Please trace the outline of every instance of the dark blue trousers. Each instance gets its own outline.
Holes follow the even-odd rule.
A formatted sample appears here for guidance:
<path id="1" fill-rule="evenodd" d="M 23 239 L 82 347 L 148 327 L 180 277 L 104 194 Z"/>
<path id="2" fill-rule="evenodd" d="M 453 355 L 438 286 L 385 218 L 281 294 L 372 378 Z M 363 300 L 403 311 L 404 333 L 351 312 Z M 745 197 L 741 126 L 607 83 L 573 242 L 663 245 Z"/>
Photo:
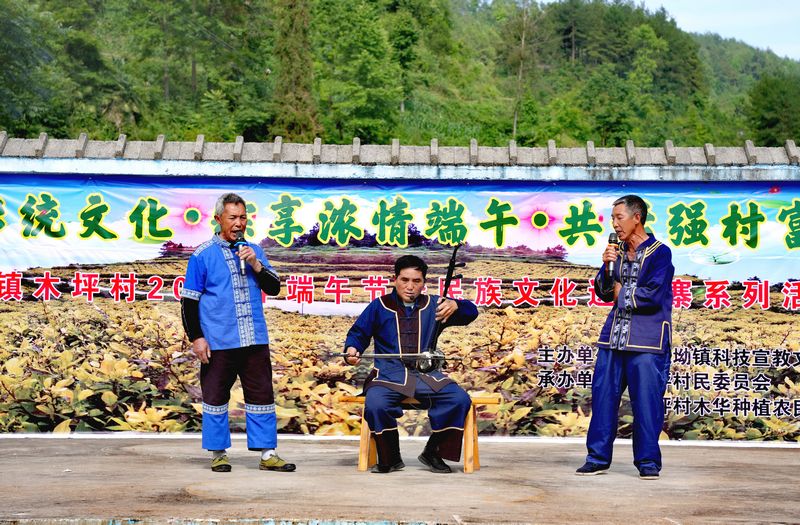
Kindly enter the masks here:
<path id="1" fill-rule="evenodd" d="M 428 410 L 429 420 L 434 434 L 442 434 L 435 440 L 439 452 L 443 458 L 457 461 L 460 456 L 464 424 L 467 414 L 471 407 L 471 399 L 467 393 L 455 383 L 450 383 L 436 393 L 425 383 L 418 380 L 414 398 L 420 402 L 419 408 Z M 366 392 L 364 415 L 371 431 L 376 435 L 397 428 L 397 419 L 404 413 L 400 402 L 407 396 L 380 385 L 369 386 Z"/>
<path id="2" fill-rule="evenodd" d="M 619 407 L 623 393 L 628 388 L 633 414 L 633 455 L 636 468 L 655 467 L 661 469 L 662 462 L 658 439 L 664 423 L 664 395 L 670 368 L 670 350 L 660 354 L 607 350 L 600 349 L 597 354 L 592 385 L 592 412 L 587 438 L 587 462 L 610 466 L 612 461 L 613 445 L 617 433 Z"/>

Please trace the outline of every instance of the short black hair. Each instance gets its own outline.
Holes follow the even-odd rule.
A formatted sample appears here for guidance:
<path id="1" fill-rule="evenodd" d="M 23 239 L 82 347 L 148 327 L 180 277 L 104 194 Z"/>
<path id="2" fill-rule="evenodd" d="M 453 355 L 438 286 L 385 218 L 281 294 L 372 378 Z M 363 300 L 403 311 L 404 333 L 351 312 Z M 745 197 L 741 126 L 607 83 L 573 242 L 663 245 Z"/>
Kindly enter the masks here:
<path id="1" fill-rule="evenodd" d="M 396 278 L 403 269 L 410 268 L 419 270 L 425 279 L 427 275 L 428 266 L 420 257 L 413 255 L 404 255 L 397 259 L 394 266 L 394 274 Z"/>
<path id="2" fill-rule="evenodd" d="M 632 214 L 640 213 L 641 222 L 643 226 L 647 220 L 648 209 L 647 205 L 641 197 L 631 194 L 619 198 L 613 203 L 612 208 L 620 204 L 624 204 L 629 212 Z"/>

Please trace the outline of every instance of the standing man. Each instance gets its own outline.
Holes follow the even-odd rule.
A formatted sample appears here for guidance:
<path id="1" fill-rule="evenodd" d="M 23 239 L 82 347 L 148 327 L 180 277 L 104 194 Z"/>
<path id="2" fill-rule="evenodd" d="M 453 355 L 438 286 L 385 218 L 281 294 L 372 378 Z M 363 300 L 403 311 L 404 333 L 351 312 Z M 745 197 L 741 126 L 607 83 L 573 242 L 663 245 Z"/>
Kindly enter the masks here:
<path id="1" fill-rule="evenodd" d="M 397 419 L 403 412 L 401 401 L 407 397 L 413 397 L 428 411 L 432 432 L 423 452 L 418 459 L 434 473 L 451 473 L 451 469 L 442 458 L 458 462 L 461 452 L 464 422 L 472 401 L 465 391 L 439 370 L 423 373 L 416 370 L 416 359 L 387 358 L 378 360 L 365 382 L 365 417 L 377 446 L 378 463 L 371 472 L 386 473 L 402 469 L 404 465 L 400 455 Z M 468 300 L 457 300 L 422 294 L 428 269 L 427 264 L 419 257 L 408 255 L 396 259 L 394 270 L 394 291 L 371 302 L 349 330 L 345 344 L 347 364 L 357 365 L 360 361 L 359 357 L 374 339 L 375 354 L 418 354 L 427 350 L 435 332 L 436 321 L 441 321 L 441 327 L 470 324 L 478 315 L 477 307 Z"/>
<path id="2" fill-rule="evenodd" d="M 261 451 L 260 470 L 295 471 L 295 465 L 284 461 L 276 454 L 277 432 L 268 336 L 261 298 L 262 289 L 267 295 L 278 295 L 281 283 L 259 246 L 245 242 L 244 234 L 248 221 L 245 200 L 233 193 L 226 193 L 216 201 L 215 218 L 221 229 L 212 238 L 199 246 L 189 259 L 184 286 L 181 293 L 183 322 L 195 355 L 201 362 L 200 378 L 203 398 L 202 433 L 202 447 L 212 452 L 211 471 L 228 472 L 232 469 L 225 450 L 231 445 L 228 417 L 230 390 L 238 376 L 241 381 L 245 402 L 247 441 L 249 449 Z"/>
<path id="3" fill-rule="evenodd" d="M 603 265 L 593 282 L 600 298 L 614 303 L 600 334 L 592 384 L 592 413 L 587 438 L 588 453 L 585 464 L 575 471 L 577 475 L 593 475 L 605 473 L 612 462 L 613 443 L 617 432 L 619 406 L 624 389 L 628 389 L 633 412 L 633 445 L 634 463 L 641 479 L 658 479 L 662 464 L 660 448 L 658 442 L 664 419 L 664 395 L 670 367 L 672 291 L 673 266 L 670 249 L 644 230 L 648 208 L 642 198 L 629 194 L 613 202 L 612 224 L 620 242 L 608 246 L 602 255 Z"/>

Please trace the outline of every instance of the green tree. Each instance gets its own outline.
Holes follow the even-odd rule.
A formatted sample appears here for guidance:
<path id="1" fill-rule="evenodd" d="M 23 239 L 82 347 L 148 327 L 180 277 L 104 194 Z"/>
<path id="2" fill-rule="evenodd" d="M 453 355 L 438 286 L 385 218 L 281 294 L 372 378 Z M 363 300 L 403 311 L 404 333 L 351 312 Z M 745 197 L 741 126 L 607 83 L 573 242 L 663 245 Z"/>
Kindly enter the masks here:
<path id="1" fill-rule="evenodd" d="M 588 114 L 593 135 L 599 138 L 599 146 L 621 146 L 631 136 L 635 115 L 630 105 L 629 90 L 629 84 L 615 73 L 613 65 L 606 64 L 594 70 L 583 86 L 579 98 L 582 106 Z"/>
<path id="2" fill-rule="evenodd" d="M 519 117 L 516 133 L 516 140 L 518 145 L 529 147 L 545 143 L 548 137 L 544 136 L 541 122 L 543 118 L 542 109 L 536 99 L 531 96 L 527 96 L 519 102 L 517 113 Z"/>
<path id="3" fill-rule="evenodd" d="M 424 50 L 438 56 L 447 56 L 453 53 L 455 49 L 453 38 L 453 6 L 457 5 L 460 0 L 387 0 L 387 11 L 391 13 L 404 11 L 414 17 L 419 33 L 420 41 L 424 46 Z"/>
<path id="4" fill-rule="evenodd" d="M 639 97 L 638 102 L 645 102 L 644 98 L 653 94 L 654 82 L 660 59 L 665 55 L 668 49 L 668 43 L 657 36 L 649 25 L 643 24 L 631 30 L 630 34 L 631 46 L 635 51 L 631 69 L 628 74 L 628 80 L 634 97 Z"/>
<path id="5" fill-rule="evenodd" d="M 57 136 L 66 134 L 66 119 L 69 111 L 65 94 L 75 88 L 63 74 L 56 59 L 58 48 L 56 43 L 57 29 L 51 22 L 39 14 L 32 5 L 20 0 L 0 0 L 0 61 L 0 129 L 4 129 L 15 135 L 27 136 L 37 134 L 41 131 L 47 131 Z"/>
<path id="6" fill-rule="evenodd" d="M 592 138 L 591 127 L 587 115 L 581 108 L 578 92 L 573 90 L 551 100 L 544 111 L 548 118 L 543 124 L 544 128 L 544 136 L 548 139 L 555 139 L 558 144 L 566 146 L 576 146 Z"/>
<path id="7" fill-rule="evenodd" d="M 674 21 L 668 17 L 666 11 L 662 8 L 651 16 L 647 17 L 646 22 L 654 31 L 656 36 L 667 44 L 668 52 L 660 54 L 658 70 L 656 74 L 655 83 L 658 92 L 662 94 L 669 94 L 688 103 L 697 103 L 706 99 L 709 93 L 709 79 L 708 72 L 700 57 L 699 47 L 693 36 L 679 29 Z"/>
<path id="8" fill-rule="evenodd" d="M 668 43 L 656 35 L 654 30 L 648 24 L 642 24 L 631 30 L 630 36 L 631 46 L 635 51 L 630 71 L 627 75 L 627 82 L 632 105 L 637 115 L 632 132 L 632 139 L 645 144 L 655 144 L 666 138 L 663 126 L 665 118 L 663 107 L 659 103 L 659 99 L 655 87 L 655 77 L 658 71 L 658 65 L 661 57 L 665 55 L 668 49 Z"/>
<path id="9" fill-rule="evenodd" d="M 312 93 L 313 79 L 313 56 L 309 37 L 310 25 L 310 9 L 307 0 L 279 0 L 276 5 L 276 35 L 274 52 L 275 56 L 276 74 L 273 108 L 275 120 L 270 129 L 273 136 L 281 135 L 292 142 L 312 142 L 320 129 L 317 123 L 316 104 Z"/>
<path id="10" fill-rule="evenodd" d="M 504 145 L 512 137 L 521 145 L 542 145 L 552 137 L 562 145 L 579 144 L 590 138 L 602 145 L 620 145 L 630 137 L 641 145 L 658 145 L 667 137 L 680 144 L 739 144 L 747 137 L 779 145 L 792 131 L 795 95 L 785 95 L 800 76 L 800 63 L 712 35 L 691 35 L 680 30 L 665 10 L 651 12 L 629 0 L 565 0 L 545 3 L 528 0 L 263 0 L 29 0 L 0 0 L 0 127 L 15 135 L 36 136 L 41 130 L 59 138 L 85 131 L 93 138 L 109 139 L 123 132 L 132 140 L 151 140 L 163 132 L 172 140 L 192 140 L 201 132 L 209 140 L 228 140 L 243 134 L 246 141 L 265 141 L 279 133 L 289 140 L 310 141 L 317 131 L 330 143 L 349 143 L 356 134 L 367 142 L 385 143 L 393 136 L 405 143 L 426 144 L 435 136 L 441 145 L 462 145 L 474 137 L 483 145 Z"/>
<path id="11" fill-rule="evenodd" d="M 562 57 L 571 63 L 581 62 L 590 58 L 592 54 L 586 52 L 593 47 L 597 47 L 598 42 L 596 37 L 602 29 L 598 24 L 602 19 L 596 2 L 588 2 L 584 0 L 565 0 L 549 5 L 546 9 L 547 16 L 552 22 L 555 34 L 560 40 Z"/>
<path id="12" fill-rule="evenodd" d="M 400 10 L 389 19 L 389 39 L 392 49 L 392 57 L 399 67 L 401 76 L 403 95 L 400 105 L 400 111 L 405 112 L 405 103 L 412 95 L 415 83 L 415 71 L 419 57 L 416 48 L 420 36 L 416 21 L 408 11 Z"/>
<path id="13" fill-rule="evenodd" d="M 323 125 L 326 139 L 332 142 L 349 142 L 354 135 L 366 142 L 385 143 L 390 139 L 395 125 L 402 92 L 399 67 L 390 59 L 388 39 L 379 22 L 377 10 L 373 4 L 364 0 L 355 0 L 346 3 L 335 0 L 318 0 L 314 10 L 318 74 L 317 86 Z"/>
<path id="14" fill-rule="evenodd" d="M 84 130 L 94 137 L 109 139 L 116 136 L 123 128 L 134 124 L 138 115 L 138 105 L 128 78 L 109 62 L 103 51 L 104 43 L 98 37 L 98 25 L 105 16 L 105 4 L 82 0 L 50 0 L 38 3 L 40 11 L 47 14 L 59 27 L 54 43 L 56 47 L 55 58 L 61 71 L 76 87 L 69 95 L 67 125 L 67 134 L 73 137 Z"/>
<path id="15" fill-rule="evenodd" d="M 522 0 L 513 4 L 513 10 L 501 27 L 501 39 L 506 45 L 500 49 L 500 58 L 514 80 L 512 138 L 517 139 L 519 118 L 523 100 L 530 98 L 530 89 L 536 81 L 536 77 L 541 73 L 540 62 L 543 49 L 552 39 L 546 30 L 542 30 L 545 23 L 544 15 L 536 3 L 532 3 L 528 0 Z"/>
<path id="16" fill-rule="evenodd" d="M 765 75 L 753 86 L 748 95 L 747 115 L 753 134 L 753 138 L 759 145 L 770 146 L 776 146 L 783 145 L 786 139 L 800 139 L 800 76 L 790 75 Z"/>

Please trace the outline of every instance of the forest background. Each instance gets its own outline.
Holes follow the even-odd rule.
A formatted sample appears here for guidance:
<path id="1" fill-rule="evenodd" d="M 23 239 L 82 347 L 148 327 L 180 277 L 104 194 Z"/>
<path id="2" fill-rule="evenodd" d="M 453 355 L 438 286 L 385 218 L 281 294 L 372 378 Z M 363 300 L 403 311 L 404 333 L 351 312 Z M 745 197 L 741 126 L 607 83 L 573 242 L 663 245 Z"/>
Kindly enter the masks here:
<path id="1" fill-rule="evenodd" d="M 193 140 L 200 133 L 209 141 L 232 141 L 239 134 L 249 141 L 267 141 L 280 134 L 286 141 L 309 142 L 319 135 L 326 143 L 349 143 L 355 135 L 365 143 L 386 143 L 393 137 L 407 144 L 424 144 L 436 137 L 441 145 L 464 144 L 474 137 L 483 145 L 503 145 L 513 138 L 521 146 L 543 145 L 552 138 L 561 146 L 574 146 L 593 139 L 600 146 L 620 145 L 632 138 L 639 146 L 655 146 L 670 138 L 677 145 L 740 145 L 748 138 L 765 147 L 800 137 L 800 63 L 714 34 L 696 35 L 681 31 L 664 10 L 653 13 L 629 1 L 567 0 L 543 5 L 525 0 L 138 0 L 0 0 L 0 128 L 17 137 L 34 137 L 44 131 L 54 137 L 74 137 L 84 131 L 93 139 L 112 139 L 123 133 L 133 140 L 150 140 L 163 133 L 173 140 Z"/>

